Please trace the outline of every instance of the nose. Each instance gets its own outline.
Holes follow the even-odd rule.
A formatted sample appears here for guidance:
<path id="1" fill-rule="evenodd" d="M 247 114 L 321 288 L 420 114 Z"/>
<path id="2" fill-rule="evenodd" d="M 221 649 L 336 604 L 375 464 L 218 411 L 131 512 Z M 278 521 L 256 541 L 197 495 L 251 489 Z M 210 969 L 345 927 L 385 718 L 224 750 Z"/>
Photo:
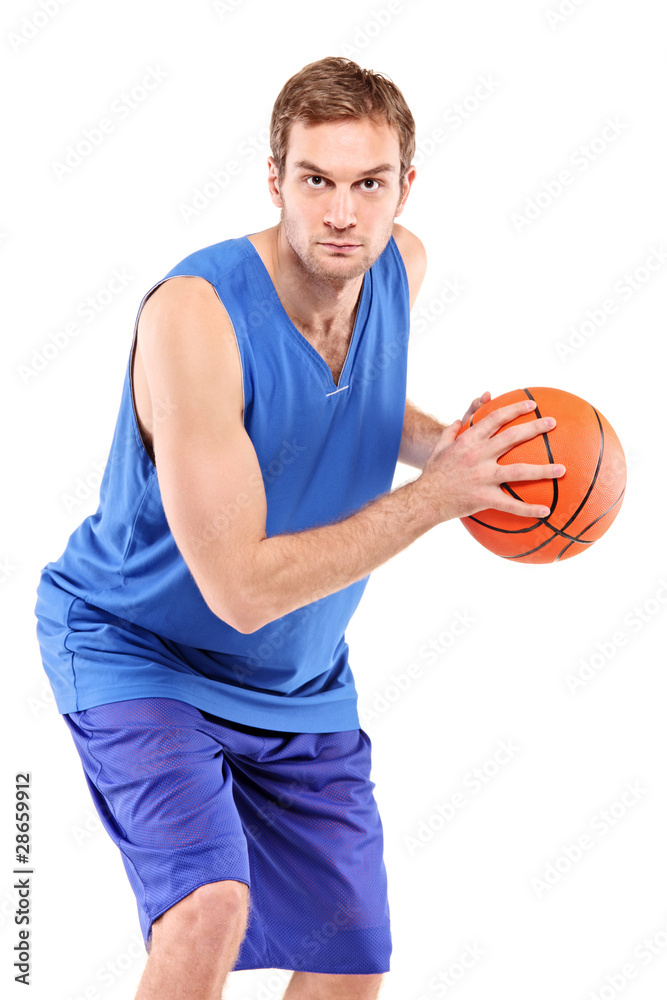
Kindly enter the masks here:
<path id="1" fill-rule="evenodd" d="M 323 220 L 325 224 L 339 230 L 344 230 L 356 224 L 356 217 L 354 213 L 353 198 L 352 193 L 341 186 L 335 189 L 332 194 L 328 207 Z"/>

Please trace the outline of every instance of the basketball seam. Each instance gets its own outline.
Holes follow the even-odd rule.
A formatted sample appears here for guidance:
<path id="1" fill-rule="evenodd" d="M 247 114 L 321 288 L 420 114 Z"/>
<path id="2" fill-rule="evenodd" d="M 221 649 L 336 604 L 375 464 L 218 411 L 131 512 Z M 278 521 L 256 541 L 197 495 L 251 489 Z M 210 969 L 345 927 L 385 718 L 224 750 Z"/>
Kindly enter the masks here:
<path id="1" fill-rule="evenodd" d="M 625 487 L 614 502 L 601 514 L 592 521 L 587 527 L 583 529 L 576 538 L 563 548 L 554 561 L 559 561 L 564 552 L 574 543 L 583 544 L 592 544 L 593 539 L 587 542 L 585 540 L 581 540 L 580 536 L 590 529 L 595 524 L 605 516 L 618 503 L 622 500 L 625 492 Z"/>
<path id="2" fill-rule="evenodd" d="M 562 533 L 550 523 L 544 518 L 536 519 L 536 523 L 528 527 L 516 529 L 507 529 L 490 525 L 469 514 L 470 519 L 490 530 L 511 534 L 527 533 L 534 530 L 544 524 L 556 533 Z M 551 508 L 547 517 L 552 516 L 556 509 L 559 497 L 558 484 L 557 479 L 552 479 L 553 495 Z M 546 431 L 542 435 L 550 465 L 554 463 L 553 456 Z M 510 495 L 521 502 L 527 503 L 522 497 L 512 490 L 508 483 L 502 483 L 501 488 L 506 490 Z M 528 389 L 524 388 L 522 390 L 530 400 L 537 402 Z M 540 408 L 536 404 L 535 415 L 537 419 L 541 418 Z M 469 427 L 473 426 L 473 414 L 470 418 Z M 572 537 L 565 535 L 566 538 Z"/>
<path id="3" fill-rule="evenodd" d="M 564 530 L 573 522 L 584 507 L 593 489 L 598 477 L 604 453 L 604 433 L 601 421 L 597 410 L 591 406 L 598 422 L 600 433 L 600 446 L 597 464 L 593 478 L 585 495 L 578 508 L 569 520 L 563 527 Z"/>
<path id="4" fill-rule="evenodd" d="M 559 497 L 558 480 L 556 478 L 552 479 L 553 491 L 553 500 L 550 511 L 549 516 L 555 512 Z M 542 436 L 545 446 L 549 463 L 554 465 L 554 459 L 551 450 L 547 432 L 543 432 Z M 534 413 L 538 420 L 542 416 L 536 401 L 528 389 L 524 388 L 523 390 L 527 397 L 536 403 L 536 407 Z"/>
<path id="5" fill-rule="evenodd" d="M 519 559 L 532 554 L 538 551 L 559 537 L 559 534 L 554 534 L 536 547 L 530 550 L 511 556 L 503 556 L 503 558 L 510 559 Z M 594 540 L 581 540 L 573 537 L 566 547 L 576 542 L 579 544 L 588 545 L 593 544 Z M 566 538 L 571 536 L 565 536 Z"/>
<path id="6" fill-rule="evenodd" d="M 512 534 L 527 533 L 543 525 L 550 529 L 556 535 L 572 541 L 578 541 L 580 536 L 573 536 L 568 534 L 563 530 L 558 528 L 553 525 L 545 518 L 539 519 L 537 523 L 526 528 L 510 529 L 503 528 L 488 524 L 469 514 L 468 519 L 472 520 L 491 531 L 496 531 L 502 533 Z M 521 500 L 523 499 L 517 496 L 517 499 Z"/>

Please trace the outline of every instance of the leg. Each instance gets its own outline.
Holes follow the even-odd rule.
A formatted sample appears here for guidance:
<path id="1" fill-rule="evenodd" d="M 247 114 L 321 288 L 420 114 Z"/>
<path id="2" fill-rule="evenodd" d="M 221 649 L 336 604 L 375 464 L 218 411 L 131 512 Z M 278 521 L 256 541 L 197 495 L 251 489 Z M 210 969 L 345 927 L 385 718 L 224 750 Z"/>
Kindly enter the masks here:
<path id="1" fill-rule="evenodd" d="M 333 997 L 376 997 L 380 976 L 390 968 L 391 938 L 382 828 L 370 774 L 371 743 L 364 731 L 352 730 L 338 733 L 266 734 L 259 754 L 241 734 L 225 740 L 228 759 L 243 768 L 236 786 L 243 789 L 236 802 L 247 834 L 252 876 L 262 886 L 261 903 L 249 932 L 257 946 L 248 958 L 262 957 L 262 967 L 296 970 L 285 997 L 290 1000 L 310 995 L 319 998 L 325 986 Z"/>
<path id="2" fill-rule="evenodd" d="M 233 879 L 204 884 L 175 904 L 153 922 L 150 952 L 135 1000 L 220 1000 L 224 983 L 237 958 L 247 925 L 248 907 L 248 886 Z"/>
<path id="3" fill-rule="evenodd" d="M 382 982 L 383 974 L 325 974 L 296 971 L 291 978 L 282 1000 L 377 1000 Z"/>
<path id="4" fill-rule="evenodd" d="M 136 898 L 140 924 L 149 955 L 137 995 L 140 1000 L 185 1000 L 220 1000 L 224 978 L 235 963 L 244 938 L 250 903 L 247 849 L 244 833 L 233 799 L 231 768 L 199 710 L 171 698 L 146 698 L 102 705 L 65 716 L 80 754 L 88 787 L 103 825 L 121 851 L 123 863 Z"/>

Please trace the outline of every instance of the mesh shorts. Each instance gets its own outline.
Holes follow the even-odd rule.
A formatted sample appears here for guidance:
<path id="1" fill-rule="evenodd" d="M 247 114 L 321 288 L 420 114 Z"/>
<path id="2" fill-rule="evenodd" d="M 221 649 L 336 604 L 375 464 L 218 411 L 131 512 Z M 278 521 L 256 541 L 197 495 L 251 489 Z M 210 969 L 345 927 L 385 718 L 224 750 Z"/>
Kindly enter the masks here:
<path id="1" fill-rule="evenodd" d="M 229 878 L 247 883 L 250 891 L 250 919 L 234 970 L 272 968 L 328 973 L 366 974 L 389 971 L 391 940 L 382 826 L 370 779 L 371 742 L 364 730 L 299 734 L 259 729 L 220 719 L 179 700 L 157 696 L 113 703 L 63 715 L 75 741 L 94 803 L 105 829 L 117 845 L 136 899 L 144 942 L 149 949 L 152 922 L 174 904 L 205 883 Z"/>

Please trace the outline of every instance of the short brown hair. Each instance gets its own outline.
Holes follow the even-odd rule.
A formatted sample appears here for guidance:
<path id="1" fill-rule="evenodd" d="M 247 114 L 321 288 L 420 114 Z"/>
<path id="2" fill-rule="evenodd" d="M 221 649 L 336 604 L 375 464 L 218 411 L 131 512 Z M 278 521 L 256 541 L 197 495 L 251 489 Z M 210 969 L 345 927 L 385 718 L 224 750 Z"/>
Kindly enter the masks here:
<path id="1" fill-rule="evenodd" d="M 387 75 L 359 67 L 353 60 L 342 57 L 326 57 L 305 66 L 285 83 L 274 104 L 270 124 L 270 147 L 277 167 L 279 184 L 284 176 L 290 126 L 297 120 L 310 125 L 351 118 L 356 119 L 370 118 L 375 121 L 384 121 L 398 129 L 400 152 L 400 186 L 412 161 L 415 150 L 415 122 L 403 95 Z"/>

